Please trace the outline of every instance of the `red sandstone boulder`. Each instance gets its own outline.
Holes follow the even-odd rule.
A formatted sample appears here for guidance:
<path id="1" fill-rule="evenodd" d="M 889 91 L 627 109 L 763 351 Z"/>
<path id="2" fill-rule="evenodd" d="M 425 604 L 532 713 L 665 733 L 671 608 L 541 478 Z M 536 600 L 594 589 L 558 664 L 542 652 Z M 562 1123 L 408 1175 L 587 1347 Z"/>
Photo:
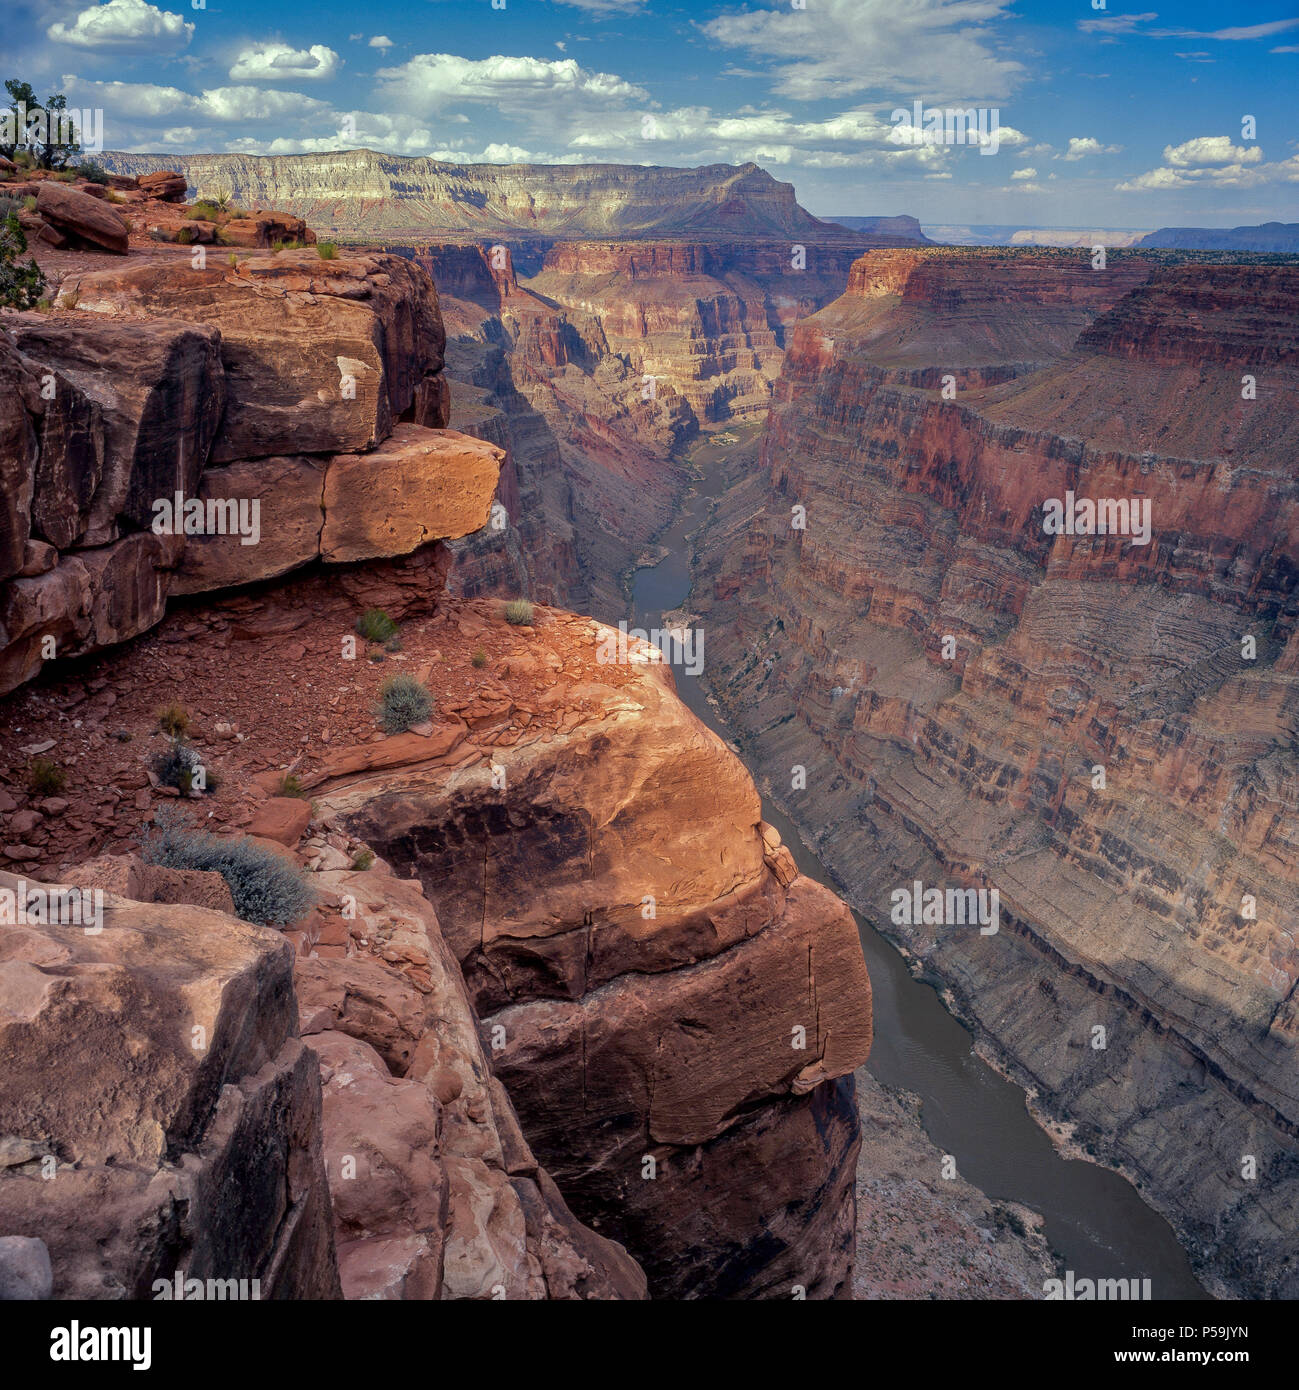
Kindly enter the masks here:
<path id="1" fill-rule="evenodd" d="M 172 591 L 177 594 L 204 592 L 277 577 L 318 558 L 324 517 L 322 497 L 325 475 L 323 461 L 294 456 L 234 462 L 226 466 L 206 469 L 199 481 L 198 496 L 206 503 L 212 500 L 257 507 L 256 540 L 250 545 L 238 531 L 190 536 Z"/>
<path id="2" fill-rule="evenodd" d="M 184 545 L 181 537 L 137 533 L 105 547 L 64 555 L 57 566 L 35 577 L 16 579 L 0 587 L 0 693 L 4 693 L 36 675 L 44 661 L 45 638 L 53 638 L 56 658 L 81 656 L 136 636 L 156 624 L 164 613 L 170 576 Z"/>
<path id="3" fill-rule="evenodd" d="M 170 202 L 179 202 L 184 200 L 188 185 L 185 176 L 175 171 L 158 171 L 137 176 L 133 184 L 151 197 Z"/>
<path id="4" fill-rule="evenodd" d="M 149 905 L 112 898 L 100 932 L 57 926 L 6 926 L 0 973 L 0 1134 L 20 1136 L 32 1151 L 29 1160 L 7 1168 L 0 1184 L 0 1230 L 41 1241 L 49 1248 L 55 1298 L 150 1299 L 157 1279 L 172 1281 L 178 1271 L 202 1277 L 259 1280 L 261 1298 L 330 1298 L 339 1291 L 322 1151 L 318 1067 L 296 1035 L 290 949 L 277 934 L 198 907 Z M 0 872 L 0 888 L 16 892 L 19 880 Z"/>
<path id="5" fill-rule="evenodd" d="M 252 217 L 232 218 L 223 225 L 222 230 L 226 244 L 245 247 L 269 248 L 277 242 L 311 244 L 316 243 L 316 236 L 303 219 L 284 213 L 260 213 Z"/>
<path id="6" fill-rule="evenodd" d="M 311 803 L 301 798 L 280 796 L 271 798 L 259 804 L 256 813 L 245 829 L 249 835 L 273 841 L 290 849 L 296 846 L 311 820 Z"/>
<path id="7" fill-rule="evenodd" d="M 62 880 L 79 888 L 99 889 L 136 902 L 177 905 L 189 905 L 234 915 L 234 904 L 229 885 L 219 872 L 175 869 L 145 862 L 136 855 L 110 855 L 63 870 Z"/>
<path id="8" fill-rule="evenodd" d="M 111 208 L 82 191 L 58 181 L 45 181 L 40 184 L 37 194 L 37 211 L 45 221 L 54 225 L 64 236 L 77 243 L 119 254 L 127 253 L 129 238 L 129 227 L 122 217 Z"/>
<path id="9" fill-rule="evenodd" d="M 486 525 L 504 453 L 486 442 L 451 431 L 432 431 L 413 424 L 397 424 L 391 437 L 370 453 L 333 456 L 327 467 L 324 490 L 324 527 L 321 537 L 321 556 L 329 562 L 344 562 L 409 552 L 432 540 L 461 537 Z"/>
<path id="10" fill-rule="evenodd" d="M 219 330 L 228 401 L 211 457 L 213 464 L 271 456 L 370 449 L 386 438 L 396 420 L 410 411 L 426 374 L 440 370 L 444 340 L 432 285 L 424 271 L 395 255 L 360 254 L 325 262 L 313 250 L 244 260 L 236 268 L 212 266 L 200 271 L 174 262 L 154 262 L 68 277 L 62 295 L 77 294 L 80 308 L 117 318 L 169 317 Z"/>

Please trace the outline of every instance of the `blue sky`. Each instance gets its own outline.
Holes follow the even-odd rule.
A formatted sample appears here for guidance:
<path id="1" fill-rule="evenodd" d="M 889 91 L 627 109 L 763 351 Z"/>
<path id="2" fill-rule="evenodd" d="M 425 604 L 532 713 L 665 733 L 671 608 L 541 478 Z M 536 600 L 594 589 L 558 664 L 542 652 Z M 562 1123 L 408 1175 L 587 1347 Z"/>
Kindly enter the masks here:
<path id="1" fill-rule="evenodd" d="M 754 0 L 738 4 L 679 4 L 656 0 L 413 0 L 400 4 L 269 6 L 249 0 L 12 0 L 6 7 L 6 72 L 66 93 L 73 107 L 102 109 L 105 147 L 148 152 L 292 153 L 356 147 L 474 162 L 617 162 L 683 165 L 753 160 L 797 188 L 801 202 L 818 214 L 912 213 L 925 221 L 1124 227 L 1299 220 L 1299 6 L 1135 3 L 1077 0 Z M 898 144 L 890 114 L 918 100 L 928 107 L 995 107 L 999 135 L 995 154 L 970 145 Z"/>

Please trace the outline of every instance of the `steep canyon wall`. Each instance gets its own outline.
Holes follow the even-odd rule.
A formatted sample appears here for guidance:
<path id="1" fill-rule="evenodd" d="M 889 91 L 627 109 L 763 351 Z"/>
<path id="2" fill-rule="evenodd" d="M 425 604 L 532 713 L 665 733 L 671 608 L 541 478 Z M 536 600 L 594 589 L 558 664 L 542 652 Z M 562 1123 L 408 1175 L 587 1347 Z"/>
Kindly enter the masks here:
<path id="1" fill-rule="evenodd" d="M 1126 1170 L 1173 1221 L 1211 1284 L 1249 1296 L 1296 1296 L 1299 1274 L 1291 1237 L 1299 1204 L 1299 1091 L 1296 1087 L 1299 725 L 1295 452 L 1299 270 L 1292 266 L 1161 265 L 1123 254 L 1097 272 L 1077 253 L 871 251 L 856 264 L 845 296 L 796 326 L 769 417 L 762 472 L 741 481 L 718 505 L 695 603 L 705 614 L 713 686 L 778 797 L 801 822 L 857 906 L 947 983 L 958 1006 L 1049 1114 L 1068 1121 L 1080 1146 Z M 998 890 L 999 931 L 901 919 L 893 894 L 914 884 Z M 1149 543 L 1132 534 L 1056 534 L 1046 519 L 1068 496 L 1149 509 Z"/>

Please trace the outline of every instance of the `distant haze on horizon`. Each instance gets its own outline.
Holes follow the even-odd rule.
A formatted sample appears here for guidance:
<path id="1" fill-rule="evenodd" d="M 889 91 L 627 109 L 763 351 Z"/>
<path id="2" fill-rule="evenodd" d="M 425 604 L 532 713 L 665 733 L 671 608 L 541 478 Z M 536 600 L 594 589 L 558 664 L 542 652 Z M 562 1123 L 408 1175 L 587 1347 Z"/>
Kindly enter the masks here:
<path id="1" fill-rule="evenodd" d="M 1275 0 L 1251 6 L 1246 24 L 1225 24 L 1220 4 L 1191 0 L 1170 13 L 1072 7 L 1066 15 L 1054 0 L 914 0 L 901 12 L 895 0 L 809 0 L 805 10 L 783 3 L 667 3 L 663 0 L 523 0 L 500 9 L 454 0 L 428 0 L 426 7 L 321 5 L 276 13 L 274 25 L 248 0 L 198 10 L 173 0 L 14 0 L 7 25 L 8 71 L 44 93 L 61 90 L 73 107 L 102 110 L 105 147 L 139 153 L 294 154 L 362 147 L 459 163 L 756 164 L 795 187 L 802 205 L 820 217 L 911 214 L 923 223 L 1122 228 L 1299 221 L 1299 180 L 1294 91 L 1299 88 L 1299 17 Z M 916 101 L 925 109 L 981 109 L 993 145 L 900 143 L 893 137 Z"/>

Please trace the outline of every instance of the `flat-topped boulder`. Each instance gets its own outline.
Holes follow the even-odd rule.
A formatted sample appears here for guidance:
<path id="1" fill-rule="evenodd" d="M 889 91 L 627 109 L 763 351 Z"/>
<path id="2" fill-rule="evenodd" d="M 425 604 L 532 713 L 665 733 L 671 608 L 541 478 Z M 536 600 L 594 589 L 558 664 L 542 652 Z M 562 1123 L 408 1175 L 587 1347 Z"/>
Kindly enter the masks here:
<path id="1" fill-rule="evenodd" d="M 369 454 L 336 455 L 328 464 L 324 488 L 324 527 L 321 537 L 321 557 L 334 563 L 407 553 L 434 539 L 459 538 L 486 525 L 505 452 L 486 442 L 451 430 L 438 431 L 411 424 L 398 424 L 389 438 Z"/>
<path id="2" fill-rule="evenodd" d="M 498 447 L 457 432 L 399 422 L 391 436 L 371 452 L 339 454 L 323 458 L 290 457 L 242 461 L 206 470 L 198 492 L 203 501 L 244 508 L 248 519 L 254 502 L 258 507 L 256 540 L 236 532 L 190 536 L 172 592 L 205 592 L 276 577 L 318 559 L 338 563 L 405 555 L 435 540 L 462 537 L 486 525 L 504 454 Z"/>

